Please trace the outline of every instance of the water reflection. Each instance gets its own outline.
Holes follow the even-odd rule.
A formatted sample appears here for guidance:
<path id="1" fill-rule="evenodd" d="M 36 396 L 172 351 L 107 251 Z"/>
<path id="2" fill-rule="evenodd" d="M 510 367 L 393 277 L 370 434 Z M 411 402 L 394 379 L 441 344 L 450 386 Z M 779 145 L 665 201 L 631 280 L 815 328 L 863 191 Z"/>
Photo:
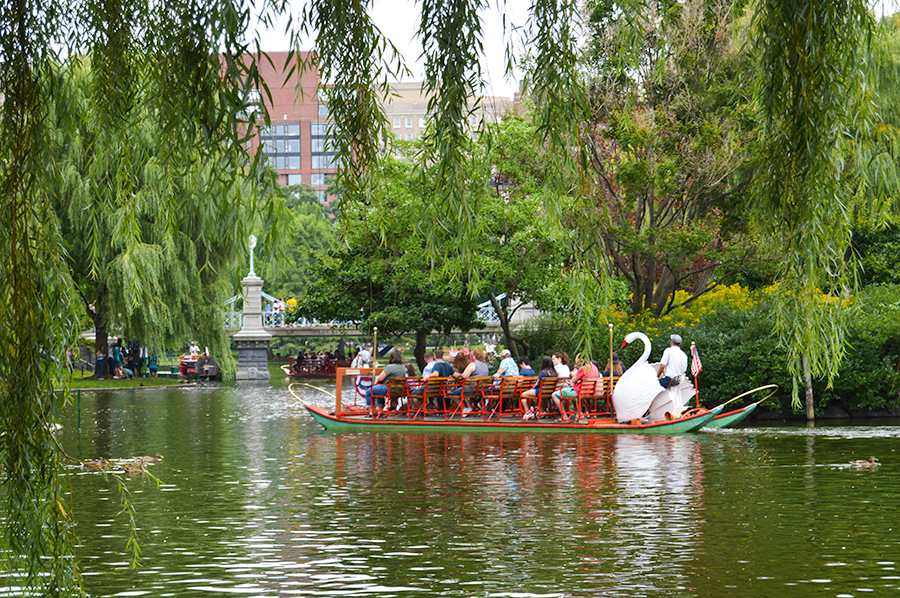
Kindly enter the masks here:
<path id="1" fill-rule="evenodd" d="M 214 594 L 279 596 L 440 594 L 454 596 L 718 596 L 730 585 L 742 596 L 766 596 L 789 589 L 789 595 L 895 595 L 897 586 L 894 555 L 899 554 L 893 502 L 900 491 L 890 455 L 895 430 L 870 428 L 843 436 L 827 429 L 750 429 L 686 436 L 476 434 L 326 433 L 277 385 L 87 395 L 82 438 L 67 433 L 64 443 L 80 442 L 87 458 L 164 453 L 152 471 L 164 482 L 159 490 L 145 479 L 131 482 L 145 558 L 138 573 L 125 568 L 125 534 L 115 490 L 94 473 L 74 476 L 86 587 L 95 595 L 208 596 Z M 881 471 L 861 473 L 840 466 L 858 455 L 882 455 Z M 309 388 L 307 398 L 327 406 L 330 399 Z"/>

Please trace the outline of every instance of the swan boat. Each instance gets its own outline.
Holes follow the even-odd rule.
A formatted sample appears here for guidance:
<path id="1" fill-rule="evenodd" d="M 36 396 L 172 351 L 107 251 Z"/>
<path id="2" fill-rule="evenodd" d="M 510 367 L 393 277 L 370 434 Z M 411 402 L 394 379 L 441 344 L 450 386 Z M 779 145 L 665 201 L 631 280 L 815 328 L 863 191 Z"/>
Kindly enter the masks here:
<path id="1" fill-rule="evenodd" d="M 504 410 L 502 396 L 493 406 L 490 392 L 484 394 L 479 409 L 464 416 L 458 407 L 441 410 L 424 407 L 417 410 L 411 407 L 389 411 L 344 404 L 341 400 L 344 378 L 375 374 L 379 372 L 370 368 L 340 368 L 336 369 L 336 390 L 334 394 L 316 387 L 312 387 L 334 397 L 334 407 L 324 407 L 302 398 L 294 388 L 311 385 L 293 382 L 289 387 L 290 393 L 302 403 L 311 417 L 326 429 L 332 431 L 383 431 L 390 430 L 420 432 L 462 432 L 593 433 L 681 434 L 700 430 L 722 412 L 724 404 L 708 410 L 688 412 L 677 417 L 670 415 L 666 419 L 620 421 L 609 413 L 576 413 L 575 419 L 565 422 L 558 419 L 538 417 L 524 421 L 521 412 Z M 493 382 L 485 388 L 498 388 Z M 429 401 L 422 401 L 422 406 L 427 405 Z M 409 378 L 404 385 L 409 387 Z"/>

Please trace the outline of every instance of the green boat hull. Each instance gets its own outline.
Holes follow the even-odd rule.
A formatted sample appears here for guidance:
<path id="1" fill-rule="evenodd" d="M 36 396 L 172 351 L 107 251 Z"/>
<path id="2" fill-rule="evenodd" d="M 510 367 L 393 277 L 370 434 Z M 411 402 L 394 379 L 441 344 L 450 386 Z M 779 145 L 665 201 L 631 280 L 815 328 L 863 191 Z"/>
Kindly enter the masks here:
<path id="1" fill-rule="evenodd" d="M 743 420 L 755 410 L 757 403 L 754 403 L 744 408 L 721 414 L 715 417 L 705 426 L 707 429 L 714 428 L 725 428 L 735 425 Z"/>
<path id="2" fill-rule="evenodd" d="M 487 421 L 476 419 L 453 420 L 435 419 L 426 420 L 401 417 L 393 419 L 372 419 L 357 415 L 338 417 L 324 409 L 315 405 L 305 404 L 308 411 L 315 420 L 326 429 L 332 431 L 380 431 L 496 433 L 502 432 L 549 433 L 621 433 L 644 434 L 679 434 L 697 431 L 707 425 L 722 411 L 723 405 L 710 411 L 677 420 L 647 424 L 621 424 L 607 420 L 589 420 L 576 423 L 548 422 L 523 422 L 515 420 L 501 421 Z"/>

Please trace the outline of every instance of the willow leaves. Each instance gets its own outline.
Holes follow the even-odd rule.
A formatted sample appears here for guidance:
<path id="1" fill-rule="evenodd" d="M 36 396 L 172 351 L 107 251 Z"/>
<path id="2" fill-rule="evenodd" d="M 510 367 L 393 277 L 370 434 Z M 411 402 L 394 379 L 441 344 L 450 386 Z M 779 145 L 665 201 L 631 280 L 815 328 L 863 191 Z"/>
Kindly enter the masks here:
<path id="1" fill-rule="evenodd" d="M 845 259 L 850 233 L 850 198 L 844 177 L 842 143 L 854 124 L 871 116 L 865 95 L 869 38 L 873 24 L 867 5 L 861 1 L 829 2 L 782 0 L 761 1 L 756 17 L 757 45 L 762 51 L 763 77 L 759 96 L 765 121 L 765 164 L 761 171 L 760 190 L 761 207 L 783 251 L 775 311 L 776 331 L 788 350 L 788 367 L 795 381 L 793 398 L 798 405 L 798 381 L 807 387 L 807 416 L 812 419 L 811 377 L 826 376 L 830 381 L 837 372 L 843 356 L 847 314 L 841 303 L 855 287 L 854 266 Z"/>

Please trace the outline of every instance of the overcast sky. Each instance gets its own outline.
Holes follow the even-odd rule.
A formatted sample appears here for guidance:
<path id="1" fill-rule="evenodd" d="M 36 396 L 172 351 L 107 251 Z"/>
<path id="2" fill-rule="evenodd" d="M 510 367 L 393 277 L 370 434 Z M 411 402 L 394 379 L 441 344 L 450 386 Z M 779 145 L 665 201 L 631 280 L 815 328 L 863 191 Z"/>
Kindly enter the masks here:
<path id="1" fill-rule="evenodd" d="M 484 80 L 489 88 L 484 94 L 512 97 L 518 87 L 518 80 L 503 78 L 506 66 L 505 55 L 506 42 L 514 35 L 510 30 L 513 25 L 523 27 L 526 23 L 531 0 L 505 0 L 506 30 L 504 34 L 503 16 L 497 6 L 498 0 L 489 0 L 490 8 L 483 12 L 483 23 L 485 58 L 482 64 Z M 376 23 L 386 37 L 394 44 L 404 57 L 413 75 L 412 80 L 422 80 L 424 76 L 420 59 L 421 45 L 414 35 L 418 27 L 419 7 L 411 0 L 375 0 L 372 14 Z M 283 34 L 284 25 L 280 24 L 273 30 L 257 30 L 263 51 L 286 51 L 289 45 L 288 40 Z M 516 78 L 522 75 L 517 73 Z"/>
<path id="2" fill-rule="evenodd" d="M 510 39 L 519 40 L 522 34 L 512 32 L 512 26 L 522 27 L 526 25 L 531 0 L 488 0 L 489 8 L 483 12 L 483 22 L 485 58 L 482 63 L 483 75 L 487 87 L 484 94 L 511 97 L 517 89 L 521 71 L 517 71 L 512 79 L 503 77 L 506 66 L 505 53 L 506 45 Z M 405 58 L 407 65 L 413 72 L 412 80 L 424 79 L 421 61 L 421 45 L 414 35 L 418 25 L 419 15 L 418 5 L 412 0 L 374 0 L 373 18 L 383 33 L 398 49 Z M 282 32 L 284 28 L 283 23 L 274 30 L 257 31 L 261 38 L 263 51 L 284 51 L 288 49 L 288 41 Z M 875 0 L 871 5 L 877 17 L 896 12 L 900 0 Z M 517 57 L 521 54 L 521 41 L 513 45 Z M 507 15 L 505 30 L 499 3 Z"/>

